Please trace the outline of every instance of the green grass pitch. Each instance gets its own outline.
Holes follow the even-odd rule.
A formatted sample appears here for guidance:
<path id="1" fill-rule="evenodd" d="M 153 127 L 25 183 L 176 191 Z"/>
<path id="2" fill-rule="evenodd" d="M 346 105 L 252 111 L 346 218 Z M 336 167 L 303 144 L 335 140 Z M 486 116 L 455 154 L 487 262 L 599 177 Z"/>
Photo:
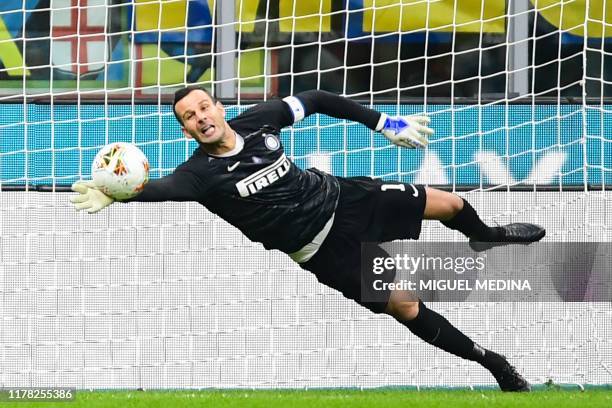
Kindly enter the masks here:
<path id="1" fill-rule="evenodd" d="M 288 407 L 292 408 L 311 407 L 408 407 L 412 408 L 427 407 L 453 408 L 470 407 L 538 407 L 547 408 L 578 407 L 582 408 L 599 407 L 612 407 L 612 388 L 594 388 L 583 391 L 576 389 L 542 389 L 527 394 L 505 393 L 494 390 L 447 390 L 439 389 L 423 390 L 387 389 L 361 390 L 345 389 L 313 390 L 250 390 L 188 391 L 153 391 L 91 392 L 79 391 L 75 401 L 60 403 L 0 403 L 0 407 L 65 407 L 69 408 L 136 407 L 158 408 L 201 407 Z"/>

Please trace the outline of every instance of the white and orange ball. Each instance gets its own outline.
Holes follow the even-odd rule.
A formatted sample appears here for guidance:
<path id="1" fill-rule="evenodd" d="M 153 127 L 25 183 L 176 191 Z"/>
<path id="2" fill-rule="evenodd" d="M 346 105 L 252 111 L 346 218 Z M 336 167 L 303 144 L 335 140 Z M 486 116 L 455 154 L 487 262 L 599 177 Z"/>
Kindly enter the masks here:
<path id="1" fill-rule="evenodd" d="M 132 198 L 138 195 L 143 189 L 149 178 L 149 165 L 147 157 L 144 154 L 136 145 L 129 143 L 117 142 L 106 145 L 97 153 L 92 164 L 92 178 L 97 188 L 105 194 L 117 200 L 124 200 Z"/>

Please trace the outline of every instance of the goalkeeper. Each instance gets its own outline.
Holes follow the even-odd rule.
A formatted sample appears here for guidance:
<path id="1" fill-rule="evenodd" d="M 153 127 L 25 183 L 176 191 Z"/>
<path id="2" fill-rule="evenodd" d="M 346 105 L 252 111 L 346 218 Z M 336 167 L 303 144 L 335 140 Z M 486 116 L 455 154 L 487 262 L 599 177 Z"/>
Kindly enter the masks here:
<path id="1" fill-rule="evenodd" d="M 425 148 L 433 131 L 426 116 L 391 117 L 334 94 L 316 90 L 258 104 L 226 122 L 224 107 L 204 87 L 190 86 L 175 92 L 173 110 L 185 136 L 200 144 L 191 157 L 168 176 L 150 181 L 133 201 L 147 202 L 174 201 L 196 201 L 240 230 L 251 240 L 262 243 L 266 249 L 278 249 L 287 254 L 304 269 L 312 272 L 320 282 L 336 289 L 376 313 L 389 314 L 426 342 L 460 357 L 477 362 L 490 371 L 503 391 L 529 391 L 530 385 L 502 356 L 477 345 L 442 316 L 427 307 L 407 291 L 387 291 L 379 302 L 361 301 L 360 242 L 384 242 L 399 239 L 418 239 L 423 219 L 440 220 L 446 227 L 460 231 L 473 243 L 487 242 L 489 247 L 505 243 L 538 241 L 545 235 L 544 228 L 531 224 L 518 223 L 495 227 L 485 225 L 471 205 L 457 195 L 423 186 L 378 180 L 366 177 L 344 178 L 332 176 L 316 169 L 301 170 L 286 157 L 279 138 L 280 130 L 316 113 L 359 122 L 371 129 L 380 132 L 394 144 L 408 148 Z M 72 189 L 80 194 L 71 198 L 77 209 L 95 213 L 115 201 L 96 189 L 91 182 L 76 182 Z M 387 276 L 386 280 L 393 281 L 394 276 Z"/>

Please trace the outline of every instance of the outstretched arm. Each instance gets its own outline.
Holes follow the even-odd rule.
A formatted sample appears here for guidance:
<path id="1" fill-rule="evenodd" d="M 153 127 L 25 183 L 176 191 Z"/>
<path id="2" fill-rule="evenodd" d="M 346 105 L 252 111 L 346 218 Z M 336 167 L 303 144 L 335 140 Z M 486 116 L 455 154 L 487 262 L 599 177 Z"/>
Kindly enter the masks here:
<path id="1" fill-rule="evenodd" d="M 370 129 L 375 130 L 382 113 L 366 107 L 350 99 L 335 94 L 330 92 L 319 90 L 310 90 L 298 93 L 294 96 L 290 96 L 283 99 L 289 106 L 294 115 L 295 122 L 301 119 L 312 114 L 319 113 L 341 119 L 345 119 L 362 123 Z"/>
<path id="2" fill-rule="evenodd" d="M 399 146 L 411 148 L 423 148 L 428 145 L 428 137 L 435 132 L 427 126 L 431 122 L 427 116 L 400 116 L 394 117 L 375 111 L 347 98 L 329 92 L 318 90 L 310 90 L 283 99 L 290 109 L 296 122 L 311 114 L 320 113 L 337 118 L 359 122 L 373 130 L 380 132 L 393 143 Z"/>
<path id="3" fill-rule="evenodd" d="M 177 171 L 167 176 L 157 179 L 150 180 L 144 187 L 142 192 L 134 198 L 122 202 L 129 202 L 133 201 L 144 202 L 179 201 L 197 201 L 201 194 L 201 184 L 196 176 L 191 173 L 182 171 Z M 72 190 L 80 194 L 69 198 L 77 210 L 85 210 L 90 213 L 95 213 L 110 205 L 116 200 L 106 195 L 96 187 L 92 181 L 80 181 L 73 184 Z"/>
<path id="4" fill-rule="evenodd" d="M 175 201 L 197 201 L 201 194 L 201 183 L 195 175 L 189 172 L 183 171 L 177 171 L 162 178 L 150 180 L 144 187 L 142 192 L 138 195 L 131 199 L 125 201 L 150 202 Z"/>

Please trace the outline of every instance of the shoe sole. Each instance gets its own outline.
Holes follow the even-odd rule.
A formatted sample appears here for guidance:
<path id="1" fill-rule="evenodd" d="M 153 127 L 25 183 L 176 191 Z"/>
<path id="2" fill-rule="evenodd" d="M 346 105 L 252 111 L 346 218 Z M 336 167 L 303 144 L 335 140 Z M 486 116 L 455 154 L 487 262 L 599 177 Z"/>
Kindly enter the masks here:
<path id="1" fill-rule="evenodd" d="M 501 390 L 504 392 L 531 392 L 532 390 L 531 383 L 530 385 L 527 381 L 525 385 L 526 386 L 519 388 L 515 389 Z"/>
<path id="2" fill-rule="evenodd" d="M 487 242 L 473 241 L 469 241 L 470 248 L 476 252 L 482 252 L 492 248 L 497 247 L 511 245 L 522 245 L 526 246 L 539 241 L 544 238 L 546 234 L 546 230 L 542 228 L 538 233 L 532 240 L 526 241 L 519 241 L 497 242 Z"/>

